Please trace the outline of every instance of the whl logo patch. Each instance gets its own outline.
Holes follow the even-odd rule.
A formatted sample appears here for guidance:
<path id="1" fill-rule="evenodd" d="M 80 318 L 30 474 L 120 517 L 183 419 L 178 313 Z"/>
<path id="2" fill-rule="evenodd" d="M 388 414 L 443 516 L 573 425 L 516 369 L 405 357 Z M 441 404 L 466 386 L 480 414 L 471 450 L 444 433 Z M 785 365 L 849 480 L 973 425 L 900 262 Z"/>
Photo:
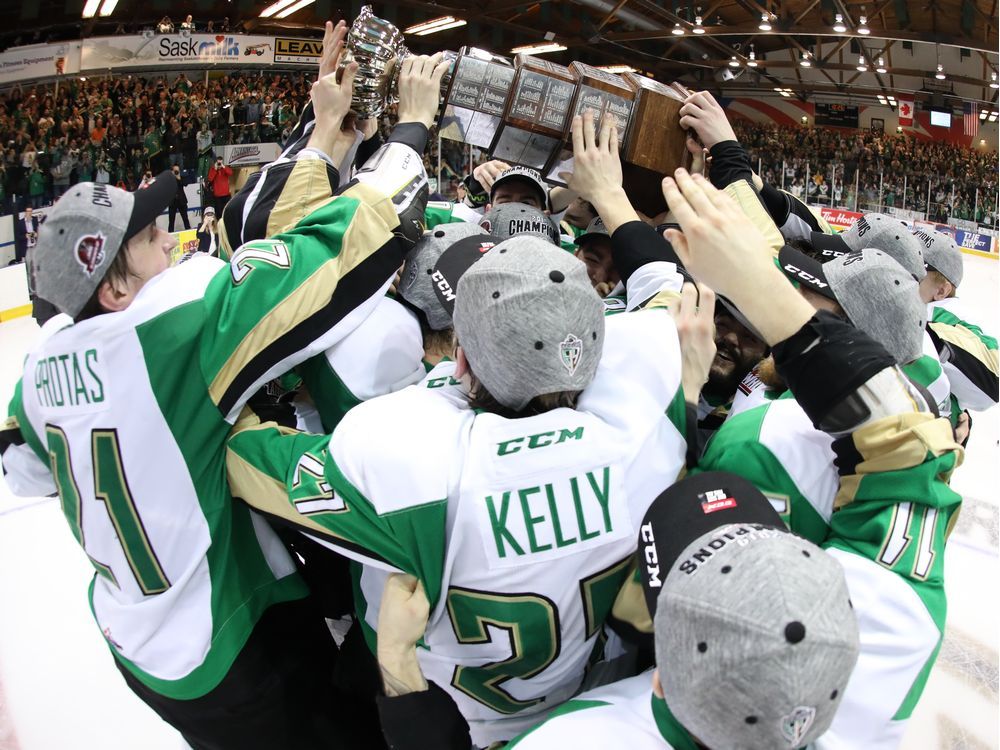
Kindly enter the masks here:
<path id="1" fill-rule="evenodd" d="M 730 509 L 737 506 L 737 501 L 724 489 L 710 491 L 703 493 L 699 493 L 699 498 L 702 508 L 704 514 L 708 514 L 721 510 Z"/>
<path id="2" fill-rule="evenodd" d="M 571 376 L 575 373 L 582 358 L 582 340 L 573 334 L 568 334 L 566 338 L 560 343 L 559 354 L 560 360 Z"/>
<path id="3" fill-rule="evenodd" d="M 83 268 L 88 277 L 92 276 L 97 268 L 102 265 L 105 258 L 105 238 L 103 234 L 97 233 L 93 235 L 84 235 L 77 240 L 74 253 L 76 260 Z"/>

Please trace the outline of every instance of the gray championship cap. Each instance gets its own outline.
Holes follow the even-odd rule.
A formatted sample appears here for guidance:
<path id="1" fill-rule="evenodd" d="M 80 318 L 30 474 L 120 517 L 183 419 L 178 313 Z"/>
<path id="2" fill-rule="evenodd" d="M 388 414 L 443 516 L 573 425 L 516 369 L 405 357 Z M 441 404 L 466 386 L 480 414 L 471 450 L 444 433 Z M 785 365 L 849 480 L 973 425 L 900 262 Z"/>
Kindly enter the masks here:
<path id="1" fill-rule="evenodd" d="M 867 248 L 875 248 L 883 251 L 895 260 L 917 280 L 922 279 L 926 274 L 922 252 L 922 243 L 915 238 L 909 228 L 900 219 L 884 214 L 866 213 L 846 231 L 837 235 L 812 232 L 809 240 L 823 258 L 830 259 Z"/>
<path id="2" fill-rule="evenodd" d="M 900 365 L 907 364 L 922 355 L 927 308 L 920 299 L 918 282 L 884 251 L 869 248 L 822 263 L 787 245 L 779 253 L 779 261 L 785 274 L 802 286 L 823 295 L 839 304 L 851 322 L 885 347 Z"/>
<path id="3" fill-rule="evenodd" d="M 655 650 L 665 702 L 677 721 L 706 747 L 767 750 L 800 748 L 816 740 L 831 724 L 859 655 L 859 633 L 841 564 L 817 546 L 789 532 L 767 500 L 752 484 L 732 473 L 709 472 L 684 479 L 661 494 L 649 508 L 640 528 L 638 557 L 647 602 L 654 617 Z"/>
<path id="4" fill-rule="evenodd" d="M 914 236 L 924 245 L 923 256 L 927 267 L 940 273 L 957 288 L 961 282 L 963 275 L 963 261 L 961 251 L 953 238 L 946 234 L 935 230 L 926 231 L 919 229 L 913 232 Z"/>
<path id="5" fill-rule="evenodd" d="M 575 244 L 579 246 L 585 243 L 585 241 L 596 238 L 604 238 L 610 241 L 610 235 L 603 221 L 600 217 L 595 217 L 588 225 L 585 231 L 575 239 Z"/>
<path id="6" fill-rule="evenodd" d="M 473 223 L 465 222 L 438 225 L 432 230 L 427 231 L 407 255 L 402 270 L 399 292 L 402 299 L 423 313 L 431 330 L 439 331 L 452 328 L 451 314 L 443 308 L 434 289 L 432 277 L 436 263 L 444 252 L 458 241 L 468 237 L 488 235 L 486 230 Z"/>
<path id="7" fill-rule="evenodd" d="M 156 217 L 168 207 L 177 190 L 177 181 L 170 171 L 164 171 L 144 188 L 132 193 L 108 185 L 89 182 L 77 184 L 64 194 L 49 212 L 46 222 L 40 226 L 37 244 L 33 251 L 31 264 L 36 294 L 72 317 L 78 315 L 103 280 L 113 260 L 124 243 L 155 221 Z"/>
<path id="8" fill-rule="evenodd" d="M 494 182 L 490 190 L 491 203 L 499 186 L 507 182 L 515 180 L 520 180 L 530 185 L 537 192 L 540 206 L 545 209 L 548 204 L 548 187 L 541 177 L 540 173 L 534 169 L 522 166 L 513 166 L 502 172 Z"/>
<path id="9" fill-rule="evenodd" d="M 522 203 L 507 203 L 492 207 L 478 223 L 483 229 L 495 237 L 498 243 L 513 236 L 526 234 L 539 236 L 558 246 L 560 242 L 560 233 L 558 225 L 548 215 L 537 209 Z"/>
<path id="10" fill-rule="evenodd" d="M 471 262 L 455 262 L 450 253 L 443 254 L 435 271 L 438 296 L 454 299 L 454 330 L 476 376 L 501 405 L 519 411 L 535 397 L 549 393 L 584 390 L 593 379 L 604 347 L 604 307 L 592 286 L 584 263 L 538 236 L 518 236 L 498 244 Z"/>

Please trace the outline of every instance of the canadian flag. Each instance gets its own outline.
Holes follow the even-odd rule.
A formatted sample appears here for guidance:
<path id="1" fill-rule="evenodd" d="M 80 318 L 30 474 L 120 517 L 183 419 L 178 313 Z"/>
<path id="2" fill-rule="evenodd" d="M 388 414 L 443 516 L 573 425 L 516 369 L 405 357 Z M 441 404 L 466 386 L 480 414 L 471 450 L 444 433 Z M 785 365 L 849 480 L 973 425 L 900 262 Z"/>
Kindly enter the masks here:
<path id="1" fill-rule="evenodd" d="M 914 103 L 912 99 L 907 100 L 899 99 L 898 102 L 898 121 L 900 126 L 908 127 L 913 125 Z"/>

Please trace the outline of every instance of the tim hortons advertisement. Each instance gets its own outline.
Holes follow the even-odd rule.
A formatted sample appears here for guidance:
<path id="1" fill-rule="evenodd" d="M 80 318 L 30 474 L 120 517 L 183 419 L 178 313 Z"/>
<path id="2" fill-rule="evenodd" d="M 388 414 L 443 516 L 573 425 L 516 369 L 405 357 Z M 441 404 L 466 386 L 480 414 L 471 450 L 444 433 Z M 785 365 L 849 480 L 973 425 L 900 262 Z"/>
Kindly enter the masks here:
<path id="1" fill-rule="evenodd" d="M 830 225 L 834 229 L 839 232 L 844 231 L 854 224 L 862 215 L 861 213 L 842 209 L 821 207 L 820 210 L 822 216 Z"/>
<path id="2" fill-rule="evenodd" d="M 140 36 L 122 36 L 86 39 L 82 42 L 81 70 L 131 69 L 153 67 L 173 67 L 181 64 L 208 65 L 224 64 L 229 66 L 250 65 L 254 66 L 271 65 L 274 61 L 273 39 L 269 37 L 225 34 L 171 34 L 165 35 L 147 34 Z"/>

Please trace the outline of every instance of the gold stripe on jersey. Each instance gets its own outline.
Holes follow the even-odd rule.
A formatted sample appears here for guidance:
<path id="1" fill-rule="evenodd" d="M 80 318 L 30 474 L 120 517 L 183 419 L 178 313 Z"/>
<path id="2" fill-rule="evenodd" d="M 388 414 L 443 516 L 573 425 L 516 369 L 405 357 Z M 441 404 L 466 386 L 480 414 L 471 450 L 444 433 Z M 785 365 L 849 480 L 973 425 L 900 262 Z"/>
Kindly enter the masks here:
<path id="1" fill-rule="evenodd" d="M 723 191 L 735 199 L 742 211 L 760 231 L 771 248 L 772 254 L 776 257 L 784 242 L 780 232 L 761 201 L 759 196 L 748 181 L 740 179 L 726 186 Z"/>
<path id="2" fill-rule="evenodd" d="M 998 350 L 988 348 L 976 334 L 964 326 L 950 324 L 942 322 L 930 322 L 929 326 L 939 338 L 969 354 L 980 362 L 994 375 L 1000 374 L 1000 359 L 998 359 Z"/>
<path id="3" fill-rule="evenodd" d="M 227 448 L 226 455 L 226 462 L 229 481 L 234 497 L 238 497 L 252 507 L 266 514 L 287 520 L 303 530 L 316 532 L 325 537 L 333 536 L 330 530 L 297 511 L 289 501 L 288 490 L 282 482 L 261 471 L 234 451 Z M 239 429 L 234 428 L 231 435 L 248 430 L 274 430 L 284 435 L 298 434 L 296 430 L 281 426 L 273 422 L 260 423 L 256 415 L 244 410 L 239 421 Z"/>
<path id="4" fill-rule="evenodd" d="M 634 571 L 628 575 L 619 592 L 613 605 L 611 615 L 614 619 L 630 625 L 639 633 L 653 633 L 653 621 L 647 605 L 641 582 L 637 579 Z"/>
<path id="5" fill-rule="evenodd" d="M 951 426 L 947 418 L 936 418 L 925 411 L 883 418 L 861 428 L 851 436 L 856 451 L 861 458 L 852 474 L 843 477 L 834 504 L 835 510 L 854 502 L 861 481 L 866 475 L 902 470 L 923 464 L 929 452 L 936 457 L 952 451 L 957 451 L 955 468 L 961 465 L 964 458 L 964 450 L 955 440 Z"/>
<path id="6" fill-rule="evenodd" d="M 293 292 L 272 308 L 246 335 L 220 369 L 209 388 L 209 396 L 216 405 L 220 403 L 234 380 L 258 354 L 298 325 L 328 305 L 339 281 L 374 253 L 393 239 L 390 229 L 399 225 L 391 199 L 367 186 L 356 185 L 341 195 L 360 201 L 342 240 L 340 253 L 323 264 Z"/>
<path id="7" fill-rule="evenodd" d="M 332 196 L 327 162 L 317 158 L 296 160 L 268 217 L 266 233 L 265 237 L 272 237 L 282 232 L 290 230 L 301 220 L 330 200 Z M 261 179 L 267 180 L 267 172 Z"/>

